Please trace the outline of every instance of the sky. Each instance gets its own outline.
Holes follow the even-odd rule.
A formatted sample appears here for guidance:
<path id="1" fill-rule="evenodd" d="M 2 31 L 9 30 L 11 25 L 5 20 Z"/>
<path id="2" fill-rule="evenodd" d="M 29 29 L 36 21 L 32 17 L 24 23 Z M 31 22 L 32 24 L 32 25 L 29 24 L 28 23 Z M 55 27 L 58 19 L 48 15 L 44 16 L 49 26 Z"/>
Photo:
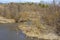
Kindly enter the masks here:
<path id="1" fill-rule="evenodd" d="M 0 2 L 4 2 L 2 3 L 7 2 L 40 2 L 42 0 L 0 0 Z M 44 0 L 42 1 L 47 1 L 47 2 L 52 0 Z"/>
<path id="2" fill-rule="evenodd" d="M 20 1 L 25 1 L 36 2 L 45 1 L 49 2 L 47 1 L 53 1 L 51 0 L 22 0 Z"/>
<path id="3" fill-rule="evenodd" d="M 38 2 L 42 1 L 47 2 L 52 2 L 52 0 L 0 0 L 0 2 L 4 3 L 13 2 Z"/>

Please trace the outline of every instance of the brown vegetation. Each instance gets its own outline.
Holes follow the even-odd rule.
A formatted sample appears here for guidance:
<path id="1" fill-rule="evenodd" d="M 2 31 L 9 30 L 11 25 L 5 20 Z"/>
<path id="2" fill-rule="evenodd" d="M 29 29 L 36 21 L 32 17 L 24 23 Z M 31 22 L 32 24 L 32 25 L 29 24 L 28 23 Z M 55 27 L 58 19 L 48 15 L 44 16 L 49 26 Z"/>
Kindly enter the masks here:
<path id="1" fill-rule="evenodd" d="M 55 6 L 54 4 L 54 6 L 50 5 L 38 4 L 37 4 L 31 3 L 33 4 L 25 3 L 10 3 L 8 4 L 4 4 L 6 5 L 2 6 L 3 8 L 0 7 L 1 11 L 0 9 L 0 15 L 10 19 L 15 19 L 16 24 L 17 23 L 21 23 L 19 24 L 19 28 L 25 32 L 27 35 L 27 31 L 29 34 L 30 31 L 31 34 L 31 31 L 33 35 L 35 32 L 35 36 L 36 34 L 40 35 L 40 33 L 43 34 L 54 33 L 58 33 L 56 34 L 60 35 L 60 7 L 59 6 Z M 28 27 L 27 28 L 27 26 L 28 26 Z M 28 30 L 28 28 L 29 28 L 29 29 Z M 29 32 L 28 32 L 28 31 L 29 31 Z"/>

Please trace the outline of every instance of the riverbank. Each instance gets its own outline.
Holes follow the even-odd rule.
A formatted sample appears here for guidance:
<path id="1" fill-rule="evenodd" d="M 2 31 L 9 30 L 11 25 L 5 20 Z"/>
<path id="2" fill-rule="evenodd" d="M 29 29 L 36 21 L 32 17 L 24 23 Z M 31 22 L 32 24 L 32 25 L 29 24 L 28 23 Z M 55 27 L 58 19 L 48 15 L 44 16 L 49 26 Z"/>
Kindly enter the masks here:
<path id="1" fill-rule="evenodd" d="M 0 16 L 0 23 L 15 23 L 15 20 L 13 19 L 8 19 L 4 17 Z"/>
<path id="2" fill-rule="evenodd" d="M 26 36 L 33 38 L 35 37 L 39 39 L 52 40 L 59 40 L 60 39 L 60 35 L 59 37 L 57 34 L 51 32 L 49 33 L 44 33 L 46 32 L 43 33 L 34 25 L 20 24 L 18 27 L 20 28 L 18 29 L 21 29 Z M 45 31 L 44 29 L 43 31 Z M 47 31 L 48 31 L 48 30 L 47 29 Z"/>

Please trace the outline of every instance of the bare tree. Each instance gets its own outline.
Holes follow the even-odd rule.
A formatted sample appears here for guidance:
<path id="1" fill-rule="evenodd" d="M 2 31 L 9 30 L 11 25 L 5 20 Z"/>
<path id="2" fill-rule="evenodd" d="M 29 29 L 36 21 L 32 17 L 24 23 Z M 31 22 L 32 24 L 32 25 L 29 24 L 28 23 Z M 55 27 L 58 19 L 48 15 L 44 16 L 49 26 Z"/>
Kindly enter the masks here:
<path id="1" fill-rule="evenodd" d="M 56 0 L 53 0 L 53 12 L 56 13 L 57 11 Z"/>
<path id="2" fill-rule="evenodd" d="M 53 0 L 53 4 L 55 7 L 55 0 Z"/>
<path id="3" fill-rule="evenodd" d="M 56 6 L 55 0 L 53 0 L 53 2 L 54 12 L 56 9 L 55 5 Z"/>

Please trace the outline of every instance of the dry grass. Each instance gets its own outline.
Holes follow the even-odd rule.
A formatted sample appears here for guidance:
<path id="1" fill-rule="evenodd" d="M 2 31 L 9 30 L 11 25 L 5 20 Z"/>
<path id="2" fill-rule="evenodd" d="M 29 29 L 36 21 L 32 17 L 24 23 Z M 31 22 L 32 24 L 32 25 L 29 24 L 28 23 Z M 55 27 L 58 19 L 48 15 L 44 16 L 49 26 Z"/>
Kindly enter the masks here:
<path id="1" fill-rule="evenodd" d="M 41 19 L 41 17 L 39 13 L 36 12 L 31 12 L 31 13 L 30 12 L 22 12 L 20 15 L 21 15 L 21 18 L 22 20 L 27 20 L 26 21 L 19 24 L 19 29 L 21 29 L 23 31 L 23 33 L 25 33 L 27 36 L 31 36 L 31 37 L 38 37 L 38 38 L 43 38 L 43 39 L 58 39 L 58 36 L 54 33 L 56 29 L 56 27 L 55 26 L 53 27 L 53 26 L 47 25 L 49 22 L 53 22 L 54 20 L 53 19 L 57 18 L 59 16 L 55 14 L 52 15 L 49 15 L 49 18 L 48 15 L 42 16 L 45 17 L 45 19 Z M 42 20 L 45 20 L 43 22 L 45 22 L 45 24 L 44 23 L 42 23 Z M 55 15 L 53 16 L 53 15 Z M 55 16 L 55 17 L 54 16 Z M 57 16 L 57 17 L 56 16 Z M 21 21 L 21 20 L 20 20 Z M 47 21 L 48 21 L 48 22 Z M 47 22 L 47 23 L 46 22 Z M 53 37 L 53 38 L 52 38 Z"/>
<path id="2" fill-rule="evenodd" d="M 53 36 L 53 39 L 58 37 L 56 33 L 58 31 L 58 33 L 60 35 L 59 33 L 60 33 L 60 12 L 59 12 L 60 7 L 57 6 L 56 8 L 56 11 L 54 7 L 40 7 L 40 5 L 37 5 L 37 4 L 14 4 L 13 2 L 12 4 L 9 4 L 5 6 L 6 10 L 4 9 L 3 11 L 2 9 L 0 10 L 1 14 L 4 14 L 2 16 L 7 17 L 7 18 L 12 18 L 15 19 L 16 23 L 18 23 L 19 22 L 20 24 L 19 24 L 19 29 L 21 29 L 28 36 L 38 37 L 38 38 L 42 37 L 42 38 L 49 38 L 52 39 Z M 5 15 L 4 15 L 5 14 Z"/>

